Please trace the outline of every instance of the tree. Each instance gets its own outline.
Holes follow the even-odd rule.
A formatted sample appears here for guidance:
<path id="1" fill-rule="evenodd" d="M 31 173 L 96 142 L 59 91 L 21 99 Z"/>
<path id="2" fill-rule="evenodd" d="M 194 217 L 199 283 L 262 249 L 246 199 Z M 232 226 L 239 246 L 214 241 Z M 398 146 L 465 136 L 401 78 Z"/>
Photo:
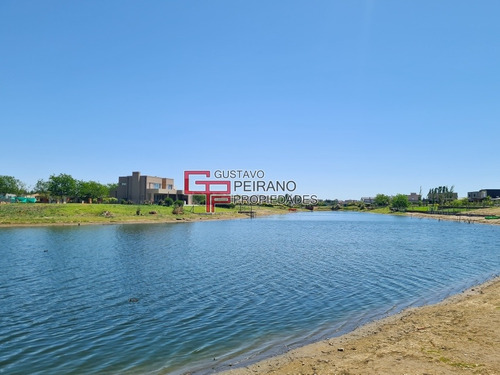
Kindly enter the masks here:
<path id="1" fill-rule="evenodd" d="M 174 203 L 174 207 L 183 207 L 185 203 L 184 200 L 179 200 L 181 199 L 177 200 Z"/>
<path id="2" fill-rule="evenodd" d="M 203 205 L 206 203 L 206 196 L 204 195 L 193 195 L 193 202 L 194 204 Z"/>
<path id="3" fill-rule="evenodd" d="M 40 194 L 48 194 L 49 192 L 49 182 L 42 179 L 39 179 L 36 184 L 34 188 L 34 192 Z"/>
<path id="4" fill-rule="evenodd" d="M 12 176 L 0 176 L 0 195 L 13 194 L 17 195 L 22 194 L 26 190 L 25 186 L 21 181 L 17 179 Z"/>
<path id="5" fill-rule="evenodd" d="M 382 207 L 388 206 L 390 203 L 390 197 L 386 195 L 382 194 L 377 194 L 374 200 L 374 204 L 377 206 Z"/>
<path id="6" fill-rule="evenodd" d="M 94 181 L 77 181 L 76 186 L 76 196 L 81 199 L 84 200 L 97 199 L 101 199 L 109 195 L 109 190 L 108 186 L 99 183 Z"/>
<path id="7" fill-rule="evenodd" d="M 482 200 L 482 204 L 485 206 L 489 206 L 493 205 L 493 202 L 491 197 L 490 196 L 487 196 Z"/>
<path id="8" fill-rule="evenodd" d="M 452 185 L 451 187 L 445 186 L 440 186 L 436 188 L 432 188 L 429 190 L 428 197 L 429 203 L 434 203 L 432 204 L 438 203 L 442 205 L 442 204 L 453 200 L 456 195 L 454 192 L 454 186 Z"/>
<path id="9" fill-rule="evenodd" d="M 452 201 L 451 204 L 452 205 L 456 207 L 464 207 L 469 205 L 469 203 L 468 198 L 463 198 L 461 199 L 457 199 Z"/>
<path id="10" fill-rule="evenodd" d="M 33 192 L 38 194 L 42 197 L 48 199 L 49 195 L 50 195 L 49 188 L 49 182 L 42 179 L 39 179 L 36 184 L 33 190 Z"/>
<path id="11" fill-rule="evenodd" d="M 410 204 L 407 196 L 403 194 L 397 194 L 392 200 L 391 204 L 392 208 L 398 211 L 404 211 L 408 208 Z"/>
<path id="12" fill-rule="evenodd" d="M 51 175 L 49 178 L 49 191 L 52 196 L 61 198 L 62 201 L 66 197 L 74 197 L 76 194 L 77 182 L 71 175 L 65 174 L 61 174 L 57 175 Z"/>
<path id="13" fill-rule="evenodd" d="M 110 195 L 112 191 L 116 190 L 118 187 L 118 183 L 109 183 L 106 185 L 108 189 L 108 195 Z"/>

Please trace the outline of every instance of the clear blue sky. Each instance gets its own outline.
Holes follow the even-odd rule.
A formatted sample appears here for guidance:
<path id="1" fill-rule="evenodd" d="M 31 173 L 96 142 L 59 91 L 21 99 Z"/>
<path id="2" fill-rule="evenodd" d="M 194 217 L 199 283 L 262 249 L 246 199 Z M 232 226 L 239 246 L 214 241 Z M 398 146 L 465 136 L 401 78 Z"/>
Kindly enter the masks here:
<path id="1" fill-rule="evenodd" d="M 35 1 L 1 0 L 0 5 L 0 175 L 12 175 L 30 185 L 53 174 L 68 173 L 78 179 L 117 182 L 117 177 L 137 170 L 145 174 L 176 178 L 176 187 L 181 188 L 184 169 L 263 169 L 267 179 L 293 179 L 303 194 L 317 194 L 320 198 L 358 199 L 363 196 L 417 192 L 441 185 L 454 185 L 460 196 L 481 188 L 500 188 L 500 1 L 433 1 L 353 1 L 237 1 L 233 0 L 187 1 Z"/>

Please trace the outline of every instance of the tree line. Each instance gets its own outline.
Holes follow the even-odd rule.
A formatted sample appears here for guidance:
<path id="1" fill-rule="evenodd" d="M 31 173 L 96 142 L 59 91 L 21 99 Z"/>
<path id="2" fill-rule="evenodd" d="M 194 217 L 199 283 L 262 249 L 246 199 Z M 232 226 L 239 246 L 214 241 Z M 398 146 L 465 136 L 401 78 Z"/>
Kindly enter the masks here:
<path id="1" fill-rule="evenodd" d="M 118 184 L 104 184 L 94 181 L 77 180 L 68 174 L 62 173 L 58 175 L 53 174 L 46 180 L 42 179 L 38 180 L 36 184 L 32 189 L 28 189 L 24 183 L 12 176 L 0 176 L 0 196 L 5 196 L 9 194 L 20 196 L 31 194 L 37 194 L 42 198 L 47 200 L 54 199 L 64 201 L 69 200 L 78 201 L 101 200 L 106 199 L 110 196 L 110 192 L 116 188 Z"/>
<path id="2" fill-rule="evenodd" d="M 454 186 L 449 187 L 447 186 L 441 186 L 429 189 L 429 193 L 427 195 L 427 202 L 431 204 L 438 204 L 442 205 L 446 203 L 449 203 L 455 200 L 456 194 L 454 191 Z M 374 200 L 374 205 L 380 207 L 385 207 L 390 205 L 393 208 L 397 210 L 406 210 L 410 205 L 410 203 L 407 196 L 403 194 L 399 194 L 393 197 L 392 198 L 386 195 L 382 194 L 377 194 Z M 461 200 L 460 203 L 464 203 L 464 200 Z M 464 199 L 467 201 L 467 198 Z"/>
<path id="3" fill-rule="evenodd" d="M 453 201 L 456 195 L 454 191 L 454 186 L 449 187 L 447 186 L 438 186 L 440 187 L 432 188 L 430 189 L 427 196 L 429 203 L 438 204 L 444 204 L 444 203 Z"/>

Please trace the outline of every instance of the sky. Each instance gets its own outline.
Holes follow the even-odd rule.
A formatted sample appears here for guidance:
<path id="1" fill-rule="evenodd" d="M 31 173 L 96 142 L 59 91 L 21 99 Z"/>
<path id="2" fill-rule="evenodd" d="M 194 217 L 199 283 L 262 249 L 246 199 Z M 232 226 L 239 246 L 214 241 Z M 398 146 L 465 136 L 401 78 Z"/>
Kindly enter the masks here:
<path id="1" fill-rule="evenodd" d="M 440 185 L 454 186 L 460 197 L 482 188 L 500 188 L 500 29 L 498 1 L 430 0 L 409 1 L 387 0 L 240 1 L 236 0 L 160 1 L 97 0 L 77 1 L 37 1 L 1 0 L 0 11 L 0 175 L 11 175 L 31 186 L 53 174 L 68 173 L 75 178 L 109 183 L 139 170 L 142 174 L 175 178 L 177 188 L 183 188 L 182 178 L 184 170 L 264 170 L 266 180 L 294 180 L 298 193 L 313 194 L 325 199 L 356 199 L 381 193 L 391 195 L 429 190 Z"/>

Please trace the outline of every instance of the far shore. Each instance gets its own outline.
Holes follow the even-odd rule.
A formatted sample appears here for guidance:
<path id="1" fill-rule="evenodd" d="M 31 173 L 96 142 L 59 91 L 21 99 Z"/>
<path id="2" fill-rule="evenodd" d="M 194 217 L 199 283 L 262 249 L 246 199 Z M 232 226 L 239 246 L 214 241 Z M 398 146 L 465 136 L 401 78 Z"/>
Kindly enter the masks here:
<path id="1" fill-rule="evenodd" d="M 232 209 L 217 208 L 215 213 L 205 213 L 205 206 L 185 206 L 183 214 L 173 214 L 171 207 L 148 205 L 140 205 L 80 204 L 32 204 L 18 203 L 0 205 L 0 227 L 36 227 L 59 226 L 108 225 L 135 224 L 159 224 L 241 219 L 273 215 L 284 214 L 290 212 L 282 207 L 254 207 L 245 209 L 241 213 L 237 207 Z M 139 208 L 140 214 L 135 214 Z"/>
<path id="2" fill-rule="evenodd" d="M 290 211 L 284 206 L 269 207 L 265 206 L 253 206 L 244 208 L 242 213 L 237 207 L 230 209 L 217 207 L 215 213 L 205 213 L 205 206 L 186 206 L 182 214 L 173 215 L 171 207 L 152 205 L 86 204 L 71 203 L 67 204 L 37 204 L 17 203 L 13 204 L 0 204 L 0 227 L 76 226 L 85 225 L 151 224 L 157 224 L 208 221 L 213 220 L 226 220 L 250 218 L 248 211 L 253 211 L 253 217 L 265 216 L 306 211 L 306 209 L 294 209 Z M 432 214 L 413 212 L 394 213 L 389 211 L 373 210 L 355 211 L 368 213 L 401 215 L 415 218 L 423 218 L 463 222 L 471 224 L 476 223 L 496 225 L 500 225 L 500 219 L 485 219 L 486 216 L 500 216 L 500 207 L 470 211 L 476 216 L 470 216 L 466 213 L 450 215 Z M 332 212 L 323 207 L 317 212 Z M 136 214 L 137 208 L 141 211 L 140 215 Z M 109 212 L 109 216 L 103 215 Z"/>
<path id="3" fill-rule="evenodd" d="M 500 344 L 500 277 L 497 277 L 481 285 L 473 287 L 462 293 L 448 298 L 438 304 L 409 309 L 397 314 L 363 326 L 348 334 L 305 346 L 275 357 L 245 367 L 224 371 L 222 375 L 313 374 L 340 374 L 344 375 L 365 374 L 500 374 L 500 356 L 497 351 Z"/>
<path id="4" fill-rule="evenodd" d="M 485 216 L 469 216 L 465 214 L 445 215 L 436 214 L 416 213 L 412 212 L 410 213 L 406 213 L 406 216 L 418 218 L 427 218 L 436 220 L 440 221 L 440 220 L 461 222 L 469 224 L 481 224 L 500 225 L 500 219 L 484 219 L 488 214 L 483 215 Z"/>
<path id="5" fill-rule="evenodd" d="M 99 221 L 92 221 L 78 222 L 74 221 L 46 223 L 18 223 L 0 224 L 0 228 L 21 227 L 38 227 L 61 226 L 84 226 L 107 225 L 138 224 L 165 224 L 184 223 L 204 221 L 227 220 L 232 220 L 248 218 L 250 217 L 244 214 L 224 215 L 219 215 L 215 214 L 209 215 L 202 215 L 195 217 L 184 217 L 180 216 L 177 218 L 160 218 L 156 220 L 141 219 L 133 220 L 121 220 Z M 271 214 L 260 213 L 262 216 Z"/>

